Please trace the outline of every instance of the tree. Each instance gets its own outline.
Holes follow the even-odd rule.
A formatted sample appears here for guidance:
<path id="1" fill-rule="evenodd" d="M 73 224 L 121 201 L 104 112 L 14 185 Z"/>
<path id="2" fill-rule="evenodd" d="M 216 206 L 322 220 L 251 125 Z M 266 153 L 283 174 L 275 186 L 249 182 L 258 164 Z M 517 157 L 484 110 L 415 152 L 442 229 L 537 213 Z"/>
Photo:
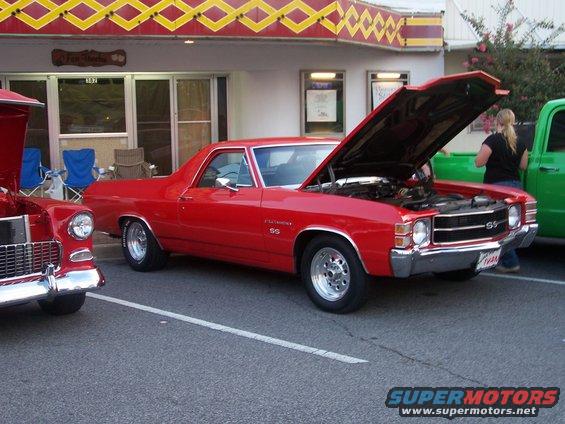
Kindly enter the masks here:
<path id="1" fill-rule="evenodd" d="M 498 18 L 496 28 L 487 28 L 483 18 L 464 12 L 463 17 L 481 38 L 474 50 L 463 64 L 468 70 L 482 70 L 500 79 L 503 88 L 510 90 L 510 94 L 482 115 L 485 132 L 491 131 L 494 121 L 494 117 L 500 108 L 511 108 L 516 116 L 517 122 L 535 122 L 541 108 L 548 100 L 565 97 L 565 62 L 562 58 L 554 64 L 549 60 L 548 54 L 552 48 L 552 43 L 565 29 L 564 23 L 557 27 L 549 20 L 537 21 L 524 18 L 511 22 L 510 17 L 517 10 L 512 0 L 506 0 L 504 4 L 492 6 Z M 542 38 L 538 33 L 547 34 Z"/>

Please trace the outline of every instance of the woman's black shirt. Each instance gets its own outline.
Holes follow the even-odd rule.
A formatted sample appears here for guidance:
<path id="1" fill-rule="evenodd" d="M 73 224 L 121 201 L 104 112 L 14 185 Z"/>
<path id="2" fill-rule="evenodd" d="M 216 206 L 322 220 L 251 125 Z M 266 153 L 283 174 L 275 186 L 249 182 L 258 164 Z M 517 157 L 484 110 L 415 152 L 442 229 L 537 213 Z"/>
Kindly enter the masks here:
<path id="1" fill-rule="evenodd" d="M 512 152 L 508 145 L 504 136 L 500 133 L 494 133 L 486 138 L 483 144 L 487 145 L 492 151 L 492 152 L 486 164 L 486 171 L 484 175 L 483 183 L 494 183 L 502 181 L 515 180 L 520 180 L 519 171 L 519 167 L 521 159 L 526 148 L 525 145 L 518 140 L 516 148 L 516 153 Z"/>

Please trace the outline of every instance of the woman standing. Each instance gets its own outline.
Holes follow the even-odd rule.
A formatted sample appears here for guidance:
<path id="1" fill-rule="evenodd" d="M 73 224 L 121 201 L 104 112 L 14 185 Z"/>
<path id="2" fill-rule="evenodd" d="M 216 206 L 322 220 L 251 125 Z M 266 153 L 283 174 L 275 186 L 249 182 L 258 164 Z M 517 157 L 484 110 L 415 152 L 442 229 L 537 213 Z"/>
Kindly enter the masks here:
<path id="1" fill-rule="evenodd" d="M 492 134 L 485 139 L 475 159 L 475 165 L 478 167 L 486 166 L 483 183 L 499 185 L 522 189 L 522 184 L 520 180 L 519 171 L 527 169 L 528 156 L 528 152 L 523 143 L 518 140 L 514 129 L 515 119 L 514 113 L 509 109 L 501 109 L 496 116 L 496 133 Z M 501 260 L 501 264 L 496 268 L 502 272 L 518 272 L 520 269 L 518 257 L 514 249 L 504 254 Z"/>

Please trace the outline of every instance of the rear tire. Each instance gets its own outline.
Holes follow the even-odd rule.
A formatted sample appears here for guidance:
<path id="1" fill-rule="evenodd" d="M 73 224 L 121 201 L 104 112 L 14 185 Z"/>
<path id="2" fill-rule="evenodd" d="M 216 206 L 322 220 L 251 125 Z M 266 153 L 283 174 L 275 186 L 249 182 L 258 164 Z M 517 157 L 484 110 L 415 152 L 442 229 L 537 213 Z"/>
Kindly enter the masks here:
<path id="1" fill-rule="evenodd" d="M 144 272 L 152 271 L 161 269 L 166 265 L 168 258 L 168 253 L 161 249 L 157 241 L 152 233 L 143 221 L 136 219 L 127 219 L 122 226 L 122 248 L 124 256 L 131 268 L 137 271 Z"/>
<path id="2" fill-rule="evenodd" d="M 322 235 L 314 238 L 306 247 L 301 260 L 301 276 L 308 295 L 314 304 L 323 310 L 335 313 L 347 313 L 357 310 L 365 303 L 367 295 L 368 277 L 364 270 L 357 253 L 347 241 L 339 237 L 327 235 Z"/>
<path id="3" fill-rule="evenodd" d="M 459 270 L 444 272 L 437 272 L 433 274 L 440 279 L 444 280 L 455 281 L 466 281 L 472 279 L 480 273 L 471 268 L 467 269 Z"/>
<path id="4" fill-rule="evenodd" d="M 44 300 L 38 301 L 39 305 L 44 312 L 49 314 L 58 316 L 63 315 L 74 313 L 81 309 L 85 301 L 86 295 L 85 293 L 79 293 L 75 294 L 64 295 L 56 297 L 52 300 Z"/>

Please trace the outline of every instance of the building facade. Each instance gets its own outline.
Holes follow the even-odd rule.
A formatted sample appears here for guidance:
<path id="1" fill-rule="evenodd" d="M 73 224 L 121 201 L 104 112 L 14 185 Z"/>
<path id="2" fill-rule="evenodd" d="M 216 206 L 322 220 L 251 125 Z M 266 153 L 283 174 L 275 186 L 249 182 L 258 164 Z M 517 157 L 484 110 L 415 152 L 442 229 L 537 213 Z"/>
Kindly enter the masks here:
<path id="1" fill-rule="evenodd" d="M 442 15 L 436 12 L 406 13 L 359 1 L 298 0 L 142 0 L 138 1 L 18 0 L 8 2 L 0 0 L 0 86 L 41 100 L 47 105 L 44 110 L 34 112 L 28 133 L 28 145 L 41 148 L 44 163 L 56 168 L 61 166 L 62 150 L 90 147 L 95 149 L 99 166 L 105 167 L 113 163 L 113 149 L 144 147 L 147 159 L 158 165 L 160 174 L 170 173 L 204 145 L 222 140 L 270 136 L 327 135 L 341 137 L 355 127 L 371 109 L 389 93 L 403 84 L 418 84 L 444 73 Z"/>

